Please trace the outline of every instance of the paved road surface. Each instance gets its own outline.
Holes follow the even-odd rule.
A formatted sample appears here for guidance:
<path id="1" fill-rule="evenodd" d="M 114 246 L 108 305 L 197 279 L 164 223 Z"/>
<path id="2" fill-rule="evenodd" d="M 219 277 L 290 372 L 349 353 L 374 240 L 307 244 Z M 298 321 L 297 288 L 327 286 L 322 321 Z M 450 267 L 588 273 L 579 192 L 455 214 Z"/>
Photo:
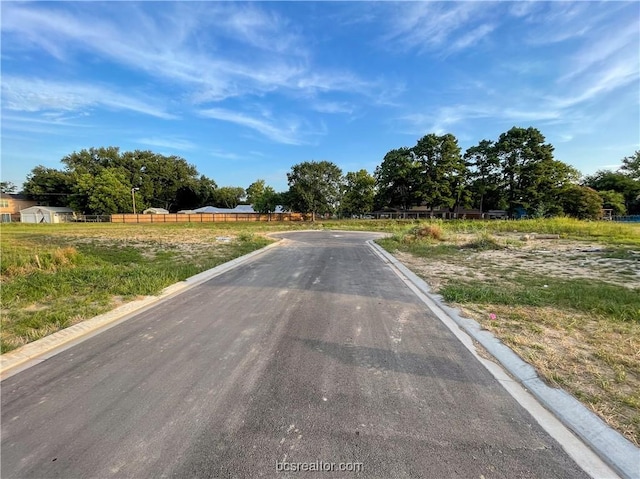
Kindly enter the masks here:
<path id="1" fill-rule="evenodd" d="M 2 478 L 233 477 L 515 478 L 520 477 L 568 478 L 587 477 L 560 448 L 364 243 L 374 235 L 361 233 L 310 232 L 281 234 L 288 241 L 245 265 L 213 279 L 2 382 L 2 414 L 1 472 Z M 276 462 L 362 463 L 363 473 L 276 473 Z"/>

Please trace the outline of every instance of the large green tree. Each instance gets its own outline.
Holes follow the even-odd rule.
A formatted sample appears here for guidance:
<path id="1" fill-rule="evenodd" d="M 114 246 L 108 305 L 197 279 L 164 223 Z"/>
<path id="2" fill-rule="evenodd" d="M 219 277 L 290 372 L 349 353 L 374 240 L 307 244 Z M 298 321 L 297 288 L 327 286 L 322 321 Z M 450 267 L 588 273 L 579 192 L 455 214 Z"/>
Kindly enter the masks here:
<path id="1" fill-rule="evenodd" d="M 240 187 L 225 186 L 216 189 L 213 194 L 213 198 L 214 206 L 224 208 L 233 209 L 241 203 L 246 194 L 244 188 Z"/>
<path id="2" fill-rule="evenodd" d="M 274 190 L 271 186 L 265 186 L 260 195 L 254 198 L 253 207 L 255 211 L 265 214 L 269 214 L 269 220 L 271 219 L 271 215 L 281 203 L 282 201 L 281 195 Z"/>
<path id="3" fill-rule="evenodd" d="M 619 172 L 600 170 L 593 175 L 587 176 L 584 180 L 584 184 L 598 191 L 614 191 L 623 195 L 626 209 L 629 214 L 636 214 L 640 213 L 640 180 L 635 180 L 629 175 Z"/>
<path id="4" fill-rule="evenodd" d="M 420 169 L 419 196 L 422 202 L 432 210 L 437 207 L 455 208 L 459 204 L 465 181 L 466 165 L 461 155 L 461 151 L 455 136 L 449 133 L 444 135 L 429 134 L 420 139 L 412 150 Z"/>
<path id="5" fill-rule="evenodd" d="M 246 190 L 246 200 L 248 204 L 254 204 L 260 196 L 264 193 L 265 187 L 265 180 L 261 179 L 258 179 L 249 186 Z"/>
<path id="6" fill-rule="evenodd" d="M 640 180 L 640 149 L 631 156 L 623 158 L 622 163 L 620 170 L 625 174 L 635 180 Z"/>
<path id="7" fill-rule="evenodd" d="M 46 167 L 39 165 L 32 169 L 25 181 L 23 190 L 26 195 L 32 199 L 44 204 L 51 206 L 68 206 L 71 200 L 73 192 L 73 186 L 75 182 L 73 175 L 69 172 Z"/>
<path id="8" fill-rule="evenodd" d="M 132 188 L 137 188 L 136 197 L 136 205 L 159 206 L 170 210 L 189 209 L 204 205 L 210 201 L 216 186 L 215 182 L 203 175 L 199 175 L 195 167 L 182 158 L 175 156 L 165 156 L 146 150 L 138 150 L 122 153 L 118 147 L 102 147 L 85 149 L 69 154 L 61 160 L 64 166 L 63 171 L 39 166 L 33 169 L 25 184 L 25 193 L 35 199 L 56 206 L 71 206 L 88 214 L 109 211 L 120 213 L 132 211 L 131 201 L 123 202 L 119 197 L 121 190 L 127 189 L 130 197 Z M 106 189 L 101 195 L 103 201 L 97 202 L 88 189 L 78 186 L 89 184 L 87 174 L 95 179 L 102 178 L 114 187 L 114 177 L 123 188 L 112 189 L 112 199 L 107 199 L 110 190 Z M 104 177 L 105 171 L 110 173 Z"/>
<path id="9" fill-rule="evenodd" d="M 0 181 L 0 193 L 3 193 L 12 194 L 17 192 L 17 186 L 13 183 L 9 181 Z"/>
<path id="10" fill-rule="evenodd" d="M 381 164 L 376 169 L 374 173 L 376 184 L 375 207 L 380 209 L 390 207 L 406 210 L 420 203 L 421 169 L 410 149 L 406 147 L 390 150 L 385 156 Z"/>
<path id="11" fill-rule="evenodd" d="M 564 188 L 562 193 L 559 198 L 562 204 L 562 208 L 567 215 L 580 219 L 588 219 L 592 220 L 601 218 L 603 202 L 599 194 L 591 188 L 574 184 Z"/>
<path id="12" fill-rule="evenodd" d="M 471 195 L 471 200 L 473 205 L 482 211 L 494 209 L 502 209 L 507 207 L 502 198 L 501 183 L 501 175 L 500 164 L 497 155 L 494 142 L 489 140 L 481 140 L 478 145 L 468 148 L 464 154 L 464 158 L 469 169 L 469 191 Z"/>
<path id="13" fill-rule="evenodd" d="M 104 147 L 84 149 L 65 156 L 61 161 L 65 166 L 67 171 L 77 174 L 89 174 L 96 175 L 106 168 L 116 168 L 125 166 L 121 160 L 120 148 L 111 146 L 109 147 Z"/>
<path id="14" fill-rule="evenodd" d="M 289 189 L 288 200 L 292 208 L 303 213 L 311 213 L 314 222 L 316 214 L 334 213 L 339 204 L 342 180 L 342 171 L 337 165 L 328 161 L 308 161 L 294 165 L 287 175 Z"/>
<path id="15" fill-rule="evenodd" d="M 125 211 L 127 212 L 132 210 L 132 195 L 128 180 L 124 172 L 116 168 L 104 168 L 96 174 L 84 173 L 77 175 L 77 181 L 74 187 L 77 193 L 72 199 L 70 204 L 75 210 L 103 215 L 109 215 Z M 138 206 L 140 210 L 144 209 L 145 205 L 140 202 Z M 82 198 L 82 203 L 77 201 Z"/>
<path id="16" fill-rule="evenodd" d="M 364 168 L 356 172 L 348 172 L 345 176 L 344 181 L 342 198 L 340 208 L 341 213 L 345 215 L 362 215 L 373 211 L 374 206 L 375 186 L 376 181 L 374 177 L 368 173 Z"/>
<path id="17" fill-rule="evenodd" d="M 557 202 L 557 195 L 560 189 L 576 180 L 577 174 L 576 170 L 565 164 L 554 159 L 553 154 L 554 146 L 545 142 L 545 138 L 540 131 L 535 128 L 521 128 L 515 127 L 505 133 L 501 134 L 495 146 L 497 158 L 500 163 L 502 177 L 501 186 L 504 193 L 507 210 L 512 214 L 520 207 L 528 211 L 543 210 L 550 211 L 554 209 Z"/>
<path id="18" fill-rule="evenodd" d="M 627 211 L 625 204 L 625 198 L 621 193 L 614 191 L 608 190 L 610 191 L 600 191 L 598 192 L 603 202 L 603 208 L 607 209 L 611 209 L 613 215 L 625 215 Z"/>

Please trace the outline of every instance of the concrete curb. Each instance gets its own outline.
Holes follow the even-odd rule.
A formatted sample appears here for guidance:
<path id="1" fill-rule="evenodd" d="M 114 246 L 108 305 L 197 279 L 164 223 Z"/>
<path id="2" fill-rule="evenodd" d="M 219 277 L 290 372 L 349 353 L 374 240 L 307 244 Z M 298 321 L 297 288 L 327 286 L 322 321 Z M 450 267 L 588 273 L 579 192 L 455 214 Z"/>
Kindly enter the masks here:
<path id="1" fill-rule="evenodd" d="M 132 317 L 137 314 L 161 302 L 169 299 L 230 270 L 248 262 L 268 250 L 281 244 L 281 239 L 267 246 L 222 264 L 167 287 L 158 296 L 147 296 L 142 299 L 129 302 L 108 312 L 69 327 L 45 337 L 27 344 L 0 356 L 0 381 L 19 371 L 44 360 L 74 343 L 98 333 Z"/>
<path id="2" fill-rule="evenodd" d="M 32 342 L 7 353 L 0 355 L 0 382 L 16 373 L 48 358 L 81 340 L 114 326 L 138 313 L 225 272 L 247 262 L 256 256 L 287 241 L 274 235 L 285 232 L 270 232 L 265 235 L 276 242 L 261 249 L 252 252 L 211 269 L 200 273 L 167 287 L 158 296 L 148 296 L 138 300 L 132 301 L 99 316 L 94 317 Z M 319 232 L 327 230 L 295 230 L 295 232 Z"/>
<path id="3" fill-rule="evenodd" d="M 562 390 L 547 386 L 538 376 L 534 368 L 523 360 L 514 352 L 489 332 L 485 330 L 474 320 L 460 316 L 459 311 L 443 303 L 442 298 L 432 293 L 428 284 L 405 266 L 392 255 L 371 240 L 367 242 L 385 261 L 389 263 L 428 298 L 427 306 L 437 314 L 439 310 L 454 321 L 460 328 L 477 341 L 528 391 L 546 408 L 550 411 L 568 428 L 573 432 L 605 462 L 625 479 L 640 479 L 640 449 L 608 425 L 571 395 Z"/>

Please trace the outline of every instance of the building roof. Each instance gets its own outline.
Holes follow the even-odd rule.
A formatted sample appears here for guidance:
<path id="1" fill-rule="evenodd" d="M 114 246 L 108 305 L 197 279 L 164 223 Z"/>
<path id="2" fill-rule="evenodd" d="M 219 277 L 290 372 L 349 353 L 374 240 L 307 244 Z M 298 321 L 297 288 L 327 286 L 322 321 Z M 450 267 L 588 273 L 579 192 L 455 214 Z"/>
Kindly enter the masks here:
<path id="1" fill-rule="evenodd" d="M 253 205 L 239 205 L 232 209 L 226 208 L 220 208 L 212 206 L 206 206 L 193 210 L 197 213 L 258 213 L 253 209 Z M 283 206 L 277 206 L 274 212 L 279 213 L 283 212 Z"/>
<path id="2" fill-rule="evenodd" d="M 8 193 L 4 193 L 0 192 L 0 198 L 6 199 L 21 200 L 31 200 L 26 195 L 22 194 Z M 36 200 L 32 200 L 30 201 L 34 201 Z"/>
<path id="3" fill-rule="evenodd" d="M 163 208 L 153 207 L 143 210 L 143 214 L 169 214 L 169 211 Z"/>
<path id="4" fill-rule="evenodd" d="M 66 207 L 61 207 L 41 206 L 33 206 L 20 210 L 20 213 L 27 212 L 36 212 L 39 210 L 57 213 L 74 213 L 73 209 Z"/>

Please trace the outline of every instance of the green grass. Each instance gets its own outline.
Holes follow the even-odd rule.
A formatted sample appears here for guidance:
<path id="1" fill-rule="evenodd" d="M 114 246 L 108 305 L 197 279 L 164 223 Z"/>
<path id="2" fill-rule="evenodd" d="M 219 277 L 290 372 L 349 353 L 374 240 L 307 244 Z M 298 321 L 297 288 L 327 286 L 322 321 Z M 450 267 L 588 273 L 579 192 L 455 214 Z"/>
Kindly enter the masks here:
<path id="1" fill-rule="evenodd" d="M 512 221 L 475 221 L 467 220 L 445 222 L 447 231 L 458 233 L 473 233 L 484 232 L 496 234 L 501 233 L 522 233 L 557 234 L 564 238 L 571 239 L 586 239 L 595 240 L 605 244 L 620 244 L 640 246 L 640 224 L 628 223 L 621 223 L 602 221 L 582 221 L 569 218 L 552 218 L 550 219 L 535 219 Z"/>
<path id="2" fill-rule="evenodd" d="M 381 221 L 355 220 L 320 222 L 240 222 L 218 223 L 120 224 L 105 223 L 41 225 L 15 223 L 2 225 L 0 232 L 1 314 L 0 351 L 5 352 L 83 320 L 105 312 L 122 303 L 143 295 L 157 294 L 165 287 L 262 247 L 271 242 L 263 234 L 271 232 L 316 229 L 341 229 L 359 231 L 400 231 L 412 222 L 391 220 Z M 228 242 L 216 241 L 219 237 L 230 238 Z"/>
<path id="3" fill-rule="evenodd" d="M 241 234 L 228 243 L 217 243 L 214 238 L 231 230 L 216 228 L 176 228 L 174 224 L 167 228 L 131 227 L 119 228 L 114 226 L 82 229 L 75 225 L 70 228 L 65 225 L 41 227 L 37 229 L 23 225 L 16 227 L 2 227 L 2 293 L 0 301 L 2 329 L 0 348 L 4 352 L 80 321 L 108 311 L 118 304 L 140 296 L 157 294 L 165 287 L 266 245 L 271 241 L 260 235 Z M 192 249 L 179 241 L 193 241 L 197 238 Z"/>
<path id="4" fill-rule="evenodd" d="M 270 232 L 309 229 L 336 229 L 358 231 L 376 231 L 390 233 L 391 237 L 380 241 L 381 245 L 390 250 L 401 249 L 420 256 L 434 258 L 461 257 L 471 251 L 503 247 L 492 235 L 512 231 L 561 234 L 565 237 L 596 238 L 608 244 L 616 245 L 614 256 L 628 256 L 623 247 L 640 244 L 640 228 L 634 225 L 601 222 L 588 223 L 565 219 L 553 220 L 495 221 L 335 220 L 319 220 L 315 222 L 260 222 L 146 224 L 113 224 L 107 223 L 46 225 L 2 224 L 0 243 L 1 302 L 2 340 L 0 347 L 6 351 L 81 320 L 106 311 L 118 304 L 141 295 L 157 294 L 164 287 L 263 246 L 269 242 L 263 235 Z M 462 246 L 449 244 L 442 241 L 459 233 L 476 233 L 476 240 Z M 229 243 L 216 242 L 216 238 L 222 236 L 233 237 Z M 470 293 L 460 285 L 457 296 Z M 626 311 L 626 316 L 633 317 L 638 312 Z"/>
<path id="5" fill-rule="evenodd" d="M 512 278 L 509 283 L 492 284 L 457 280 L 451 281 L 440 289 L 440 293 L 446 301 L 458 303 L 495 304 L 522 306 L 554 307 L 599 315 L 613 321 L 629 321 L 640 322 L 640 291 L 599 281 L 580 279 L 563 280 L 555 278 L 531 277 Z"/>
<path id="6" fill-rule="evenodd" d="M 637 286 L 640 255 L 640 225 L 603 222 L 584 222 L 562 218 L 549 220 L 501 221 L 434 221 L 442 233 L 442 241 L 413 234 L 423 226 L 410 225 L 377 242 L 387 250 L 412 254 L 413 258 L 405 255 L 407 265 L 426 279 L 447 302 L 453 303 L 534 366 L 542 378 L 574 395 L 635 444 L 640 444 L 640 343 L 640 290 Z M 530 233 L 559 235 L 559 239 L 532 239 L 524 242 L 520 237 Z"/>

